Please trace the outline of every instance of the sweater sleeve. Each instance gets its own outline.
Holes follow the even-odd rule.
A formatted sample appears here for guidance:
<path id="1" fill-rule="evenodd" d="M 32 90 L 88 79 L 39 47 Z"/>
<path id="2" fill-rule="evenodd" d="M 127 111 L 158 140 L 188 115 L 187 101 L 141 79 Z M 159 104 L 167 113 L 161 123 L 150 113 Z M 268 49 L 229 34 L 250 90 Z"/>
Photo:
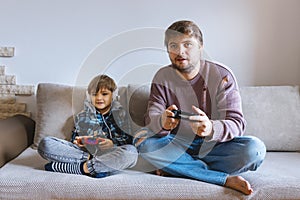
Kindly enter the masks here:
<path id="1" fill-rule="evenodd" d="M 155 134 L 159 136 L 163 136 L 167 135 L 171 132 L 170 131 L 164 130 L 161 123 L 161 116 L 164 111 L 167 107 L 165 94 L 164 89 L 164 87 L 158 84 L 156 84 L 152 83 L 151 87 L 150 98 L 149 96 L 148 107 L 147 112 L 145 116 L 145 122 L 147 127 L 152 130 Z"/>
<path id="2" fill-rule="evenodd" d="M 216 95 L 217 109 L 219 119 L 212 120 L 213 124 L 213 136 L 208 140 L 215 140 L 213 141 L 223 142 L 228 141 L 234 138 L 234 137 L 243 135 L 246 126 L 246 122 L 243 116 L 241 99 L 237 84 L 233 76 L 227 75 L 222 79 L 218 89 L 217 96 Z"/>

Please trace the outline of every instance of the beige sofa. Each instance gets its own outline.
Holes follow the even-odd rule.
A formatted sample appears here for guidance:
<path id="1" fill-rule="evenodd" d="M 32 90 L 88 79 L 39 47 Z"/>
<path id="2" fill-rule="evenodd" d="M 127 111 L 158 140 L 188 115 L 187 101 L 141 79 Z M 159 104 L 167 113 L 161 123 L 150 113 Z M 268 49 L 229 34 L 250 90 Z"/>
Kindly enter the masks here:
<path id="1" fill-rule="evenodd" d="M 84 96 L 84 88 L 75 88 L 71 86 L 44 83 L 38 85 L 37 96 L 37 109 L 36 126 L 34 121 L 24 116 L 17 116 L 0 122 L 0 181 L 0 199 L 142 199 L 265 199 L 300 199 L 300 106 L 299 87 L 286 86 L 252 87 L 242 87 L 241 92 L 245 117 L 248 123 L 246 134 L 257 136 L 265 142 L 268 150 L 265 161 L 256 172 L 248 172 L 242 175 L 251 182 L 255 192 L 248 197 L 234 190 L 194 180 L 171 177 L 162 177 L 147 173 L 154 169 L 141 159 L 134 169 L 124 171 L 102 179 L 97 179 L 86 176 L 47 172 L 42 169 L 46 161 L 39 156 L 36 150 L 36 146 L 42 137 L 49 135 L 69 139 L 73 125 L 73 114 L 82 109 L 82 103 Z M 150 88 L 145 85 L 129 85 L 119 89 L 119 97 L 122 104 L 127 108 L 130 115 L 132 130 L 136 129 L 143 125 L 142 117 L 145 111 Z"/>

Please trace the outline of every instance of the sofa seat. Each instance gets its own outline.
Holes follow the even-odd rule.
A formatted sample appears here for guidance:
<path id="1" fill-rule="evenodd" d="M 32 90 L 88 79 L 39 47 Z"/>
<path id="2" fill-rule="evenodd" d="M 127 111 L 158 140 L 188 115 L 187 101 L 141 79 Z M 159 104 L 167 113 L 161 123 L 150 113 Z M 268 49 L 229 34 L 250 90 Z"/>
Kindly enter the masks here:
<path id="1" fill-rule="evenodd" d="M 226 199 L 230 200 L 239 199 L 300 199 L 300 175 L 299 171 L 300 161 L 300 153 L 294 152 L 268 152 L 265 160 L 261 167 L 255 172 L 247 172 L 243 176 L 250 181 L 254 189 L 254 194 L 247 196 L 233 190 L 215 185 L 193 180 L 171 177 L 162 177 L 136 170 L 126 170 L 108 177 L 99 179 L 93 178 L 86 176 L 58 173 L 44 171 L 43 167 L 46 161 L 41 158 L 35 149 L 29 147 L 19 155 L 19 156 L 2 167 L 0 173 L 0 199 L 148 199 L 210 199 L 214 200 L 219 199 Z"/>

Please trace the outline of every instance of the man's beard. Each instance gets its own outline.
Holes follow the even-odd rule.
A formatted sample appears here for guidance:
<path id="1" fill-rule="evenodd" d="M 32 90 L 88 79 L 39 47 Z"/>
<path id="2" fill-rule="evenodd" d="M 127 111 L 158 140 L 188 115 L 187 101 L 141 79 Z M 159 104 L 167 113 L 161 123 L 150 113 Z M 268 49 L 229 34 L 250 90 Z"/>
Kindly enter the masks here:
<path id="1" fill-rule="evenodd" d="M 172 67 L 176 69 L 181 73 L 183 73 L 187 74 L 191 72 L 195 69 L 195 65 L 193 65 L 191 64 L 183 68 L 182 68 L 179 66 L 173 63 L 172 62 Z"/>

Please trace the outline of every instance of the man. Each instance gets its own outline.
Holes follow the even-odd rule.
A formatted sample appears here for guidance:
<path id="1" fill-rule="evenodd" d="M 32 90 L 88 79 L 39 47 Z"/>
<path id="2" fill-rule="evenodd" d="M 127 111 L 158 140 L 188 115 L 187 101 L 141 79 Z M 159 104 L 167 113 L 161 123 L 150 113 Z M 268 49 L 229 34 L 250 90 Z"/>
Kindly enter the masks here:
<path id="1" fill-rule="evenodd" d="M 159 169 L 174 176 L 185 177 L 220 185 L 234 189 L 248 195 L 253 192 L 250 183 L 238 174 L 250 170 L 256 170 L 263 160 L 266 152 L 265 145 L 257 138 L 249 136 L 242 136 L 245 129 L 245 122 L 242 111 L 240 94 L 236 80 L 231 71 L 224 66 L 211 62 L 202 59 L 203 43 L 202 34 L 197 25 L 190 21 L 176 21 L 165 31 L 165 44 L 167 48 L 171 64 L 160 69 L 153 78 L 145 121 L 148 129 L 144 129 L 136 135 L 135 141 L 141 156 Z M 193 114 L 187 116 L 183 115 L 181 118 L 175 115 L 180 110 Z M 144 137 L 146 132 L 148 138 Z"/>

